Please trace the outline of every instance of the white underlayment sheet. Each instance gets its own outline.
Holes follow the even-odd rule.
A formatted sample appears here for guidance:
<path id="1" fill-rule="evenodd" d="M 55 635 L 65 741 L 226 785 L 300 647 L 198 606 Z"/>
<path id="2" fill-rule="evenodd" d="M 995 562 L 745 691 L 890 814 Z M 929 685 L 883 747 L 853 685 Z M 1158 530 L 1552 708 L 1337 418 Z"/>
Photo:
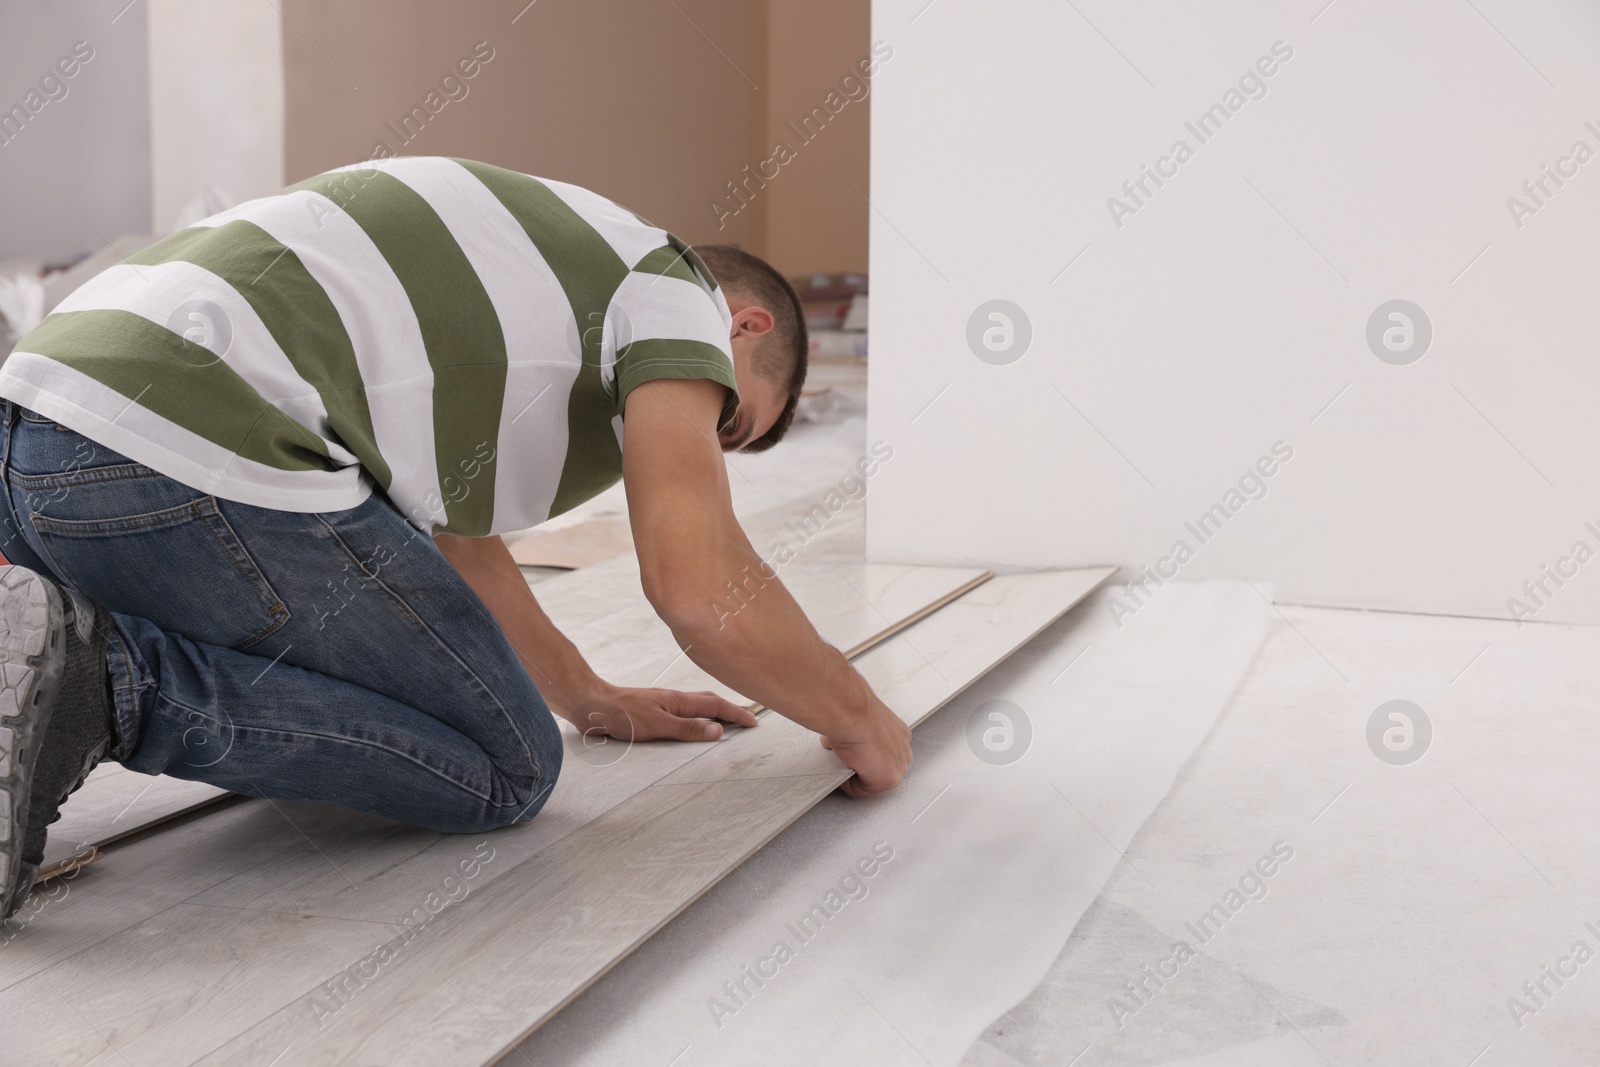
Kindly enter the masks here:
<path id="1" fill-rule="evenodd" d="M 912 773 L 898 791 L 865 802 L 831 796 L 764 848 L 501 1062 L 549 1064 L 812 1064 L 824 1062 L 957 1065 L 978 1035 L 1039 983 L 1131 840 L 1215 722 L 1265 637 L 1269 606 L 1244 582 L 1170 583 L 1118 630 L 1100 591 L 919 728 Z M 1033 734 L 1023 757 L 1007 766 L 982 762 L 968 743 L 969 718 L 996 698 L 1009 701 L 1026 715 Z M 825 921 L 800 921 L 818 903 L 835 909 Z"/>

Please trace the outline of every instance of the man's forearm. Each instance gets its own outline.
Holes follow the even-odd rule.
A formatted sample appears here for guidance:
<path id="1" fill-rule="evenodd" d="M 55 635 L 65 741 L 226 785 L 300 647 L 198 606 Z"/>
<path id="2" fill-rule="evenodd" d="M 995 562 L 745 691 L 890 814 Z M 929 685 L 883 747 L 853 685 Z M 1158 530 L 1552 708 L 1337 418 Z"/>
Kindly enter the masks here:
<path id="1" fill-rule="evenodd" d="M 623 475 L 642 584 L 649 601 L 696 664 L 748 697 L 821 734 L 823 742 L 857 776 L 844 786 L 856 796 L 891 789 L 902 779 L 911 756 L 909 727 L 873 693 L 865 679 L 815 631 L 786 589 L 755 552 L 734 515 L 718 422 L 725 398 L 715 382 L 660 379 L 638 386 L 627 401 Z M 753 570 L 761 578 L 745 600 L 717 605 L 730 583 L 739 586 Z"/>
<path id="2" fill-rule="evenodd" d="M 871 696 L 869 687 L 839 651 L 823 641 L 787 590 L 774 576 L 732 600 L 708 578 L 702 584 L 706 595 L 691 599 L 667 619 L 689 659 L 725 684 L 757 702 L 827 736 L 864 713 Z M 572 722 L 580 707 L 609 689 L 540 607 L 507 549 L 498 538 L 462 538 L 441 534 L 436 540 L 444 554 L 489 609 L 553 711 Z M 750 548 L 748 560 L 730 558 L 705 573 L 747 574 L 765 566 Z"/>
<path id="3" fill-rule="evenodd" d="M 682 592 L 667 621 L 689 658 L 707 672 L 744 695 L 826 736 L 865 714 L 872 697 L 870 687 L 841 652 L 824 641 L 776 575 L 764 577 L 769 569 L 752 550 L 731 553 L 718 565 L 707 570 L 698 584 L 705 591 L 702 597 Z M 725 592 L 728 577 L 760 574 L 759 583 L 746 582 L 737 598 Z M 726 575 L 720 587 L 710 574 Z"/>

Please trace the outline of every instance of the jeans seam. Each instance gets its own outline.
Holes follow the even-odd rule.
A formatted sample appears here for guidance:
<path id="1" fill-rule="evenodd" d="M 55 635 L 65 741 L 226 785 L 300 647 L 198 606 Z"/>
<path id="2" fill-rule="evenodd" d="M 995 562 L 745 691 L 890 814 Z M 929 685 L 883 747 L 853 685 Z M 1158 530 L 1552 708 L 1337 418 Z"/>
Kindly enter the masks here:
<path id="1" fill-rule="evenodd" d="M 180 513 L 189 512 L 193 518 L 204 518 L 209 512 L 202 506 L 209 500 L 212 505 L 211 514 L 216 512 L 215 497 L 202 496 L 181 504 L 134 514 L 103 519 L 84 520 L 56 518 L 35 512 L 34 521 L 56 533 L 90 535 L 128 533 L 170 525 L 187 520 L 181 517 Z"/>
<path id="2" fill-rule="evenodd" d="M 98 482 L 154 477 L 161 477 L 158 471 L 140 464 L 129 462 L 79 470 L 75 472 L 29 474 L 22 472 L 13 472 L 12 477 L 23 488 L 29 489 L 52 488 L 65 488 Z"/>
<path id="3" fill-rule="evenodd" d="M 233 730 L 239 734 L 274 735 L 291 738 L 303 738 L 367 748 L 400 758 L 494 808 L 508 808 L 513 804 L 498 804 L 488 795 L 459 780 L 443 770 L 410 753 L 379 742 L 272 726 L 241 725 L 229 718 Z M 216 717 L 162 693 L 159 699 L 175 708 L 221 722 Z M 530 777 L 537 782 L 543 782 L 544 776 L 541 770 Z M 491 758 L 490 767 L 499 770 Z"/>
<path id="4" fill-rule="evenodd" d="M 339 534 L 337 530 L 320 514 L 313 513 L 311 517 L 321 524 L 339 548 L 348 556 L 364 579 L 375 583 L 385 590 L 405 611 L 410 618 L 429 632 L 437 641 L 438 639 L 426 625 L 414 609 L 390 587 L 382 580 L 378 573 L 369 571 L 360 557 Z M 468 673 L 476 677 L 469 669 Z"/>
<path id="5" fill-rule="evenodd" d="M 4 496 L 5 520 L 18 538 L 22 537 L 21 523 L 12 499 L 10 487 L 13 474 L 11 460 L 13 442 L 11 433 L 16 406 L 8 400 L 5 402 L 4 436 L 4 455 L 0 459 L 0 490 Z M 9 544 L 11 538 L 7 537 L 5 543 Z"/>
<path id="6" fill-rule="evenodd" d="M 124 640 L 113 618 L 109 636 L 116 641 L 127 678 L 126 683 L 127 716 L 132 726 L 132 732 L 121 738 L 115 754 L 119 760 L 124 760 L 135 754 L 139 723 L 138 706 L 134 681 L 135 674 L 140 672 L 136 670 L 136 662 L 129 644 Z M 117 717 L 120 726 L 122 717 L 113 694 L 113 708 L 118 711 Z M 139 690 L 147 689 L 147 683 L 140 683 Z"/>
<path id="7" fill-rule="evenodd" d="M 210 512 L 224 527 L 232 541 L 232 546 L 207 522 L 207 528 L 224 552 L 234 563 L 237 570 L 249 581 L 256 585 L 258 595 L 264 594 L 269 614 L 274 617 L 274 622 L 258 633 L 232 647 L 238 651 L 244 651 L 275 633 L 290 621 L 291 613 L 286 604 L 271 585 L 231 524 L 223 513 L 215 496 L 208 496 L 211 505 Z"/>
<path id="8" fill-rule="evenodd" d="M 439 648 L 443 649 L 460 668 L 494 704 L 506 724 L 522 746 L 525 757 L 537 775 L 542 777 L 544 772 L 543 762 L 535 752 L 533 746 L 518 726 L 515 719 L 494 691 L 426 621 L 390 586 L 376 573 L 369 577 L 402 607 Z M 312 514 L 314 518 L 323 525 L 334 540 L 364 574 L 366 570 L 359 557 L 322 514 Z"/>

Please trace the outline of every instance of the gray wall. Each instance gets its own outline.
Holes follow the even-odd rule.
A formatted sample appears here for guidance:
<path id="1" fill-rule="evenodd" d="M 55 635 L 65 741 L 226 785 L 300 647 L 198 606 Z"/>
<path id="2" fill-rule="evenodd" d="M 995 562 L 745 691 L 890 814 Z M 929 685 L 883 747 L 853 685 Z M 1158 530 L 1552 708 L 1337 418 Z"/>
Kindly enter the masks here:
<path id="1" fill-rule="evenodd" d="M 0 120 L 18 104 L 45 102 L 19 129 L 15 118 L 0 130 L 0 259 L 40 259 L 58 261 L 95 250 L 123 234 L 151 230 L 150 118 L 145 3 L 119 0 L 0 0 Z M 70 78 L 60 78 L 57 61 L 71 56 L 76 42 L 85 41 L 93 56 Z"/>

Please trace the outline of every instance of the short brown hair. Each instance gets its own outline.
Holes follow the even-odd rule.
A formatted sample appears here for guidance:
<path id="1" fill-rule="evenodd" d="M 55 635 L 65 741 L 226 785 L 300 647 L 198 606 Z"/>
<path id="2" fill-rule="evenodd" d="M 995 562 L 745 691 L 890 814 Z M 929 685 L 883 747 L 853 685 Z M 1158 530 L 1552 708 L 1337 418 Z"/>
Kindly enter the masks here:
<path id="1" fill-rule="evenodd" d="M 788 399 L 778 418 L 766 433 L 745 445 L 740 451 L 759 452 L 772 448 L 785 435 L 793 421 L 807 372 L 809 341 L 804 312 L 796 291 L 784 276 L 763 259 L 730 245 L 710 244 L 694 248 L 720 285 L 747 298 L 770 313 L 775 321 L 772 330 L 752 351 L 752 368 L 760 377 L 785 385 Z"/>

